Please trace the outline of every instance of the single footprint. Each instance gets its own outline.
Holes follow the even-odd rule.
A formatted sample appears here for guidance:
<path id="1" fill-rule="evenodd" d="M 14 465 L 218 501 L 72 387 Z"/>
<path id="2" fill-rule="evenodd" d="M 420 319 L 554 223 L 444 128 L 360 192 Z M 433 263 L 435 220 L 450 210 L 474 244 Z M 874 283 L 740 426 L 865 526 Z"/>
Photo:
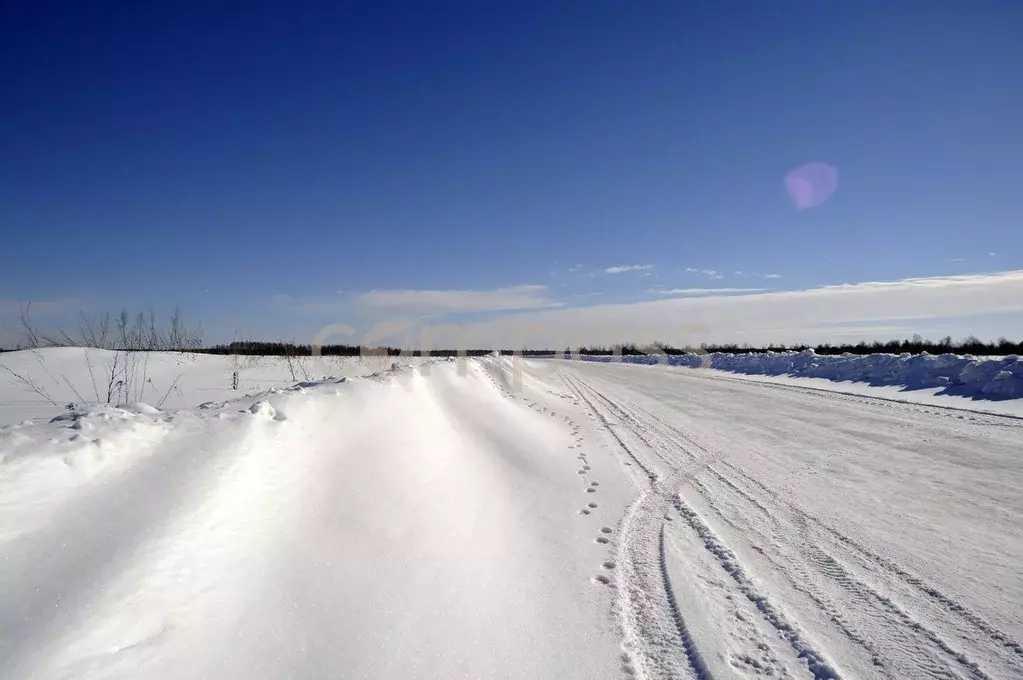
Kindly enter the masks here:
<path id="1" fill-rule="evenodd" d="M 585 508 L 584 508 L 580 510 L 580 514 L 587 515 L 591 514 L 591 512 L 589 509 Z"/>
<path id="2" fill-rule="evenodd" d="M 595 487 L 599 486 L 599 482 L 597 481 L 591 481 L 590 484 L 590 486 Z"/>
<path id="3" fill-rule="evenodd" d="M 577 474 L 584 475 L 582 474 L 586 474 L 586 470 L 581 469 L 577 471 Z"/>
<path id="4" fill-rule="evenodd" d="M 610 585 L 610 580 L 607 576 L 603 575 L 599 575 L 593 578 L 594 581 L 603 585 Z"/>
<path id="5" fill-rule="evenodd" d="M 584 465 L 582 469 L 585 471 L 589 471 L 591 469 L 590 466 L 586 465 Z"/>
<path id="6" fill-rule="evenodd" d="M 614 569 L 616 565 L 613 561 L 609 560 L 604 562 L 603 562 L 601 566 L 605 569 L 609 570 Z"/>
<path id="7" fill-rule="evenodd" d="M 592 487 L 587 487 L 586 492 L 590 493 L 594 493 L 598 490 L 596 488 Z"/>
<path id="8" fill-rule="evenodd" d="M 613 529 L 609 527 L 605 526 L 600 529 L 601 533 L 605 534 L 609 534 L 613 533 Z"/>
<path id="9" fill-rule="evenodd" d="M 592 508 L 597 508 L 599 504 L 595 503 L 592 502 L 587 504 L 587 507 Z"/>
<path id="10" fill-rule="evenodd" d="M 596 542 L 600 544 L 607 544 L 611 540 L 603 536 L 599 536 L 595 538 L 595 542 Z"/>

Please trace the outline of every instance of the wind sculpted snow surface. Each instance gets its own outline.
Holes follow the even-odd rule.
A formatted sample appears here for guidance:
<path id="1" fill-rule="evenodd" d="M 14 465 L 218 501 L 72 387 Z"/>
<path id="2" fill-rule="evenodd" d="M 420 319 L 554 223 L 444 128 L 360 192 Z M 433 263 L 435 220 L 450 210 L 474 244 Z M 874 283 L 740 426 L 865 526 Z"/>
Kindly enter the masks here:
<path id="1" fill-rule="evenodd" d="M 365 378 L 333 379 L 190 410 L 160 411 L 142 405 L 90 408 L 87 413 L 0 428 L 0 678 L 501 677 L 588 678 L 876 677 L 1007 678 L 1023 676 L 1023 535 L 1023 420 L 754 382 L 697 371 L 683 373 L 646 367 L 493 358 L 395 368 Z"/>

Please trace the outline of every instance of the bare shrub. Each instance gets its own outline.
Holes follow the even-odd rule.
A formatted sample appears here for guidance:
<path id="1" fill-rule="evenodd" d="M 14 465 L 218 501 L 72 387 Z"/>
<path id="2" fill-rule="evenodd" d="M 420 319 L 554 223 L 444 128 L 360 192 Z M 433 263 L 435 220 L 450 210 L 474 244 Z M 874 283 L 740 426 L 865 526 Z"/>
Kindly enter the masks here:
<path id="1" fill-rule="evenodd" d="M 5 365 L 0 364 L 0 369 L 4 370 L 16 383 L 21 385 L 33 393 L 41 397 L 54 406 L 58 405 L 56 401 L 51 397 L 48 391 L 33 380 L 30 376 L 26 376 Z"/>
<path id="2" fill-rule="evenodd" d="M 188 327 L 180 307 L 175 307 L 166 328 L 161 328 L 152 309 L 132 315 L 124 308 L 114 318 L 106 312 L 91 316 L 81 312 L 76 335 L 61 329 L 47 333 L 41 332 L 31 319 L 31 302 L 22 306 L 20 318 L 24 344 L 31 350 L 55 347 L 77 347 L 85 349 L 84 355 L 96 403 L 122 403 L 130 401 L 143 401 L 148 387 L 157 390 L 148 375 L 149 351 L 186 351 L 202 348 L 202 325 Z M 56 405 L 45 389 L 31 380 L 3 365 L 16 382 Z M 94 362 L 89 349 L 109 350 L 109 354 L 101 363 Z M 34 352 L 37 362 L 56 385 L 61 384 L 50 372 L 42 356 Z M 63 380 L 83 405 L 88 403 L 67 377 L 62 374 Z M 180 374 L 161 398 L 161 404 L 177 386 Z"/>
<path id="3" fill-rule="evenodd" d="M 308 356 L 304 355 L 301 347 L 295 345 L 293 338 L 291 341 L 279 341 L 283 349 L 280 359 L 282 363 L 289 372 L 292 381 L 297 382 L 300 375 L 304 381 L 310 380 Z"/>

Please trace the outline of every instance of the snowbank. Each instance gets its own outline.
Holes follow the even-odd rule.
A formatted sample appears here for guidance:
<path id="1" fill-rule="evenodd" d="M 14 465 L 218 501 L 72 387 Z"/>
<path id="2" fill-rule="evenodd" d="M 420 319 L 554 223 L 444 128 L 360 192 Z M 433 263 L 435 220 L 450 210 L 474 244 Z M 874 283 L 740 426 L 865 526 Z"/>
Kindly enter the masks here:
<path id="1" fill-rule="evenodd" d="M 57 416 L 0 428 L 0 679 L 218 678 L 223 680 L 340 677 L 610 678 L 621 674 L 622 652 L 612 607 L 615 590 L 590 580 L 614 554 L 614 545 L 594 541 L 600 525 L 615 526 L 636 490 L 622 466 L 599 462 L 599 493 L 579 488 L 583 410 L 562 393 L 529 392 L 529 402 L 504 395 L 479 363 L 438 363 L 425 370 L 383 359 L 357 363 L 350 372 L 379 368 L 375 374 L 315 381 L 175 411 L 137 403 L 92 405 Z M 225 382 L 230 363 L 203 360 L 208 375 L 193 369 L 185 393 L 197 397 Z M 69 355 L 69 372 L 81 358 L 71 352 L 43 353 L 46 368 L 61 380 L 61 355 Z M 50 378 L 30 355 L 21 359 L 26 378 Z M 291 369 L 271 364 L 250 370 L 281 374 Z M 150 365 L 176 366 L 154 355 Z"/>
<path id="2" fill-rule="evenodd" d="M 910 390 L 937 388 L 944 394 L 987 400 L 1002 400 L 1023 398 L 1023 363 L 1017 355 L 991 358 L 945 354 L 938 356 L 927 354 L 818 355 L 811 349 L 800 352 L 774 352 L 742 354 L 717 353 L 706 355 L 601 357 L 584 355 L 583 360 L 603 362 L 618 361 L 627 363 L 698 367 L 707 367 L 741 374 L 819 378 L 838 382 L 847 381 L 867 383 L 873 386 L 898 386 Z"/>

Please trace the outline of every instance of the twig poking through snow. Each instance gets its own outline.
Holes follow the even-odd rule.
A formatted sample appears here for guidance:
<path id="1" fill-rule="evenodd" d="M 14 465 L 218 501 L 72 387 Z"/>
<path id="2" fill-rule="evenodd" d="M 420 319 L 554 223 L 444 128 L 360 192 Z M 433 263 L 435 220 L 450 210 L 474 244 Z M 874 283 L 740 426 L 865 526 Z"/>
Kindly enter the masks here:
<path id="1" fill-rule="evenodd" d="M 170 394 L 176 387 L 181 377 L 181 373 L 175 377 L 175 378 L 171 385 L 161 399 L 157 402 L 156 407 L 161 409 L 163 405 L 168 398 Z"/>
<path id="2" fill-rule="evenodd" d="M 84 398 L 74 386 L 64 373 L 61 376 L 65 382 L 78 399 L 78 403 L 82 406 L 86 406 L 88 402 Z"/>
<path id="3" fill-rule="evenodd" d="M 30 379 L 8 367 L 0 364 L 0 367 L 10 375 L 18 382 L 22 384 L 34 393 L 42 397 L 55 407 L 59 404 L 50 396 L 46 390 Z"/>

